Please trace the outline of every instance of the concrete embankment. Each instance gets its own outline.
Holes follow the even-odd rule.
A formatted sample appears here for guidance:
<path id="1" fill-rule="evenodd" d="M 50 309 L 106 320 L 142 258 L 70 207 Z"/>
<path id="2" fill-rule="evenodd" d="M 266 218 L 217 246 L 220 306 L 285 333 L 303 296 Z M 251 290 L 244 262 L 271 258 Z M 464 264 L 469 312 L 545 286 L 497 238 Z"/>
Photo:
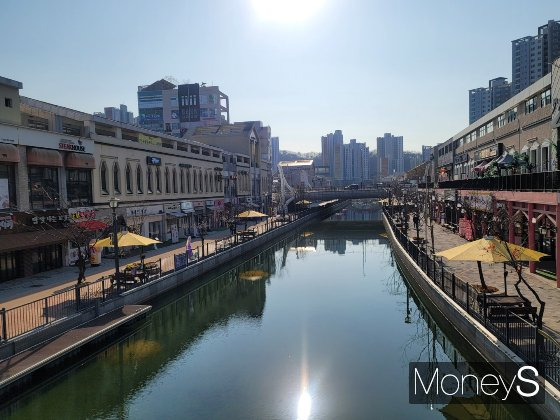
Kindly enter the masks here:
<path id="1" fill-rule="evenodd" d="M 0 346 L 0 359 L 6 359 L 38 344 L 46 341 L 80 325 L 84 324 L 98 317 L 116 310 L 126 305 L 132 305 L 144 303 L 164 293 L 187 283 L 238 258 L 245 258 L 261 250 L 268 244 L 311 222 L 324 219 L 341 209 L 345 203 L 341 202 L 313 212 L 292 222 L 260 235 L 253 239 L 208 257 L 184 269 L 173 272 L 158 279 L 121 294 L 115 298 L 104 302 L 100 302 L 94 307 L 25 334 Z"/>
<path id="2" fill-rule="evenodd" d="M 455 336 L 460 337 L 461 345 L 477 353 L 492 366 L 501 375 L 511 381 L 517 371 L 513 372 L 504 363 L 509 362 L 521 366 L 525 365 L 524 361 L 499 340 L 496 336 L 492 334 L 482 325 L 435 285 L 409 255 L 396 238 L 387 219 L 383 215 L 383 222 L 393 249 L 396 262 L 409 283 L 424 305 L 429 311 L 443 331 L 449 330 L 456 332 Z M 545 402 L 541 404 L 535 404 L 531 407 L 544 418 L 560 418 L 560 393 L 550 382 L 544 381 L 545 393 Z"/>

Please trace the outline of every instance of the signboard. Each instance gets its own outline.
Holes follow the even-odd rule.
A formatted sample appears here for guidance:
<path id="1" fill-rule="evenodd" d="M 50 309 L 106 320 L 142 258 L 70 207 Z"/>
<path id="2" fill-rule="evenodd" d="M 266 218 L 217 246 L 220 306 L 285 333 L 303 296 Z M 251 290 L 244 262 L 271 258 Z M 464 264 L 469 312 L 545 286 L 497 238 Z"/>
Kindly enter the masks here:
<path id="1" fill-rule="evenodd" d="M 463 195 L 462 199 L 472 208 L 488 212 L 492 211 L 492 197 L 491 193 L 485 193 L 481 192 L 483 193 Z"/>
<path id="2" fill-rule="evenodd" d="M 0 142 L 14 144 L 58 150 L 72 152 L 93 154 L 94 150 L 93 140 L 85 138 L 73 137 L 67 136 L 61 137 L 60 133 L 53 133 L 40 130 L 34 130 L 23 127 L 15 127 L 0 125 Z"/>
<path id="3" fill-rule="evenodd" d="M 95 247 L 92 242 L 92 244 L 90 244 L 90 264 L 93 266 L 97 266 L 101 264 L 101 248 L 99 248 Z"/>
<path id="4" fill-rule="evenodd" d="M 174 264 L 175 270 L 179 270 L 185 268 L 187 265 L 187 256 L 186 252 L 181 254 L 175 254 L 174 257 Z"/>
<path id="5" fill-rule="evenodd" d="M 130 207 L 126 208 L 126 215 L 130 217 L 131 216 L 140 216 L 155 215 L 163 213 L 163 210 L 161 205 L 153 205 L 149 206 L 135 207 Z"/>
<path id="6" fill-rule="evenodd" d="M 147 165 L 151 165 L 160 166 L 161 164 L 161 158 L 157 157 L 149 156 L 146 157 Z"/>
<path id="7" fill-rule="evenodd" d="M 214 200 L 214 206 L 220 209 L 222 209 L 224 206 L 224 200 L 222 199 L 217 199 L 219 200 Z"/>
<path id="8" fill-rule="evenodd" d="M 203 208 L 205 205 L 204 201 L 200 201 L 201 200 L 197 201 L 193 201 L 193 203 L 192 201 L 193 207 L 198 208 Z"/>
<path id="9" fill-rule="evenodd" d="M 206 206 L 213 206 L 214 204 L 214 200 L 206 200 L 205 203 Z"/>
<path id="10" fill-rule="evenodd" d="M 178 243 L 179 241 L 178 229 L 176 224 L 172 224 L 171 227 L 171 237 L 172 243 Z"/>
<path id="11" fill-rule="evenodd" d="M 5 209 L 10 207 L 9 190 L 9 188 L 8 179 L 2 178 L 0 180 L 0 209 Z"/>
<path id="12" fill-rule="evenodd" d="M 184 201 L 180 203 L 180 205 L 181 211 L 184 213 L 192 213 L 194 210 L 192 202 L 188 201 Z"/>
<path id="13" fill-rule="evenodd" d="M 179 211 L 181 207 L 181 206 L 179 202 L 174 203 L 164 204 L 164 211 Z"/>
<path id="14" fill-rule="evenodd" d="M 68 210 L 68 214 L 71 220 L 79 221 L 86 220 L 91 220 L 95 219 L 96 213 L 95 209 L 91 207 L 82 207 L 78 208 L 69 208 Z"/>
<path id="15" fill-rule="evenodd" d="M 466 153 L 463 154 L 455 156 L 455 164 L 460 164 L 468 162 L 468 154 Z"/>
<path id="16" fill-rule="evenodd" d="M 74 140 L 72 139 L 63 138 L 59 140 L 58 148 L 59 150 L 66 151 L 82 153 L 86 153 L 86 148 L 81 139 Z"/>
<path id="17" fill-rule="evenodd" d="M 149 124 L 163 122 L 163 108 L 140 108 L 139 113 L 140 124 Z"/>
<path id="18" fill-rule="evenodd" d="M 475 160 L 477 161 L 481 160 L 494 158 L 502 154 L 503 146 L 502 142 L 492 146 L 488 148 L 475 152 Z"/>
<path id="19" fill-rule="evenodd" d="M 9 230 L 13 229 L 14 225 L 14 221 L 11 215 L 8 215 L 4 216 L 0 216 L 0 230 Z"/>
<path id="20" fill-rule="evenodd" d="M 172 110 L 171 113 L 171 119 L 179 119 L 179 110 Z"/>
<path id="21" fill-rule="evenodd" d="M 138 137 L 138 141 L 141 143 L 154 145 L 161 146 L 162 142 L 161 138 L 157 137 L 150 136 L 140 133 L 139 133 Z"/>
<path id="22" fill-rule="evenodd" d="M 200 114 L 199 91 L 199 84 L 183 84 L 178 86 L 179 113 L 181 122 L 195 122 L 200 121 Z"/>

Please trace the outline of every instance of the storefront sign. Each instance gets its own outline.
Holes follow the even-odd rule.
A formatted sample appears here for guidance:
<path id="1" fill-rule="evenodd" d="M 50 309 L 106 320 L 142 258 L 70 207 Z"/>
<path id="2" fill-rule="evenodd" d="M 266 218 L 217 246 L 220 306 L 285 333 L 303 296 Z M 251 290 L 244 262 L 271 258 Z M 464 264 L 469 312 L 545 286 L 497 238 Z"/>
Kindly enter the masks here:
<path id="1" fill-rule="evenodd" d="M 92 241 L 90 244 L 90 264 L 93 266 L 97 266 L 101 264 L 101 248 L 98 248 L 94 246 L 96 241 Z"/>
<path id="2" fill-rule="evenodd" d="M 161 205 L 151 205 L 153 206 L 134 207 L 130 207 L 126 208 L 126 215 L 130 217 L 131 216 L 142 216 L 155 215 L 163 213 L 163 210 Z"/>
<path id="3" fill-rule="evenodd" d="M 59 142 L 58 147 L 59 150 L 75 152 L 84 153 L 86 150 L 82 140 L 81 139 L 75 140 L 62 138 Z"/>
<path id="4" fill-rule="evenodd" d="M 460 164 L 468 162 L 468 154 L 466 153 L 463 154 L 455 156 L 455 164 Z"/>
<path id="5" fill-rule="evenodd" d="M 184 168 L 188 168 L 186 169 L 192 168 L 192 165 L 190 164 L 183 163 L 179 163 L 179 167 Z"/>
<path id="6" fill-rule="evenodd" d="M 187 256 L 186 252 L 181 254 L 175 254 L 174 257 L 174 262 L 175 270 L 179 270 L 186 267 L 187 265 Z"/>
<path id="7" fill-rule="evenodd" d="M 147 163 L 147 165 L 151 165 L 160 166 L 161 164 L 161 158 L 157 157 L 149 156 L 146 157 Z"/>
<path id="8" fill-rule="evenodd" d="M 171 227 L 171 237 L 172 243 L 178 243 L 179 241 L 178 229 L 176 224 L 172 224 Z"/>
<path id="9" fill-rule="evenodd" d="M 184 201 L 180 203 L 180 205 L 181 211 L 184 213 L 190 213 L 194 211 L 193 204 L 192 202 L 188 201 Z"/>
<path id="10" fill-rule="evenodd" d="M 476 194 L 464 195 L 462 198 L 467 205 L 471 208 L 487 212 L 492 212 L 492 195 L 483 193 L 478 193 L 480 194 Z"/>
<path id="11" fill-rule="evenodd" d="M 499 143 L 495 145 L 485 149 L 475 152 L 475 160 L 478 161 L 486 159 L 490 159 L 502 154 L 503 147 L 503 143 Z"/>
<path id="12" fill-rule="evenodd" d="M 205 206 L 205 202 L 203 201 L 193 201 L 192 203 L 194 208 L 203 208 Z"/>
<path id="13" fill-rule="evenodd" d="M 181 205 L 178 201 L 177 203 L 164 204 L 164 209 L 166 212 L 169 211 L 179 211 L 181 207 Z"/>
<path id="14" fill-rule="evenodd" d="M 95 209 L 91 207 L 82 207 L 78 208 L 68 208 L 68 214 L 71 220 L 77 221 L 90 220 L 95 219 L 96 213 Z"/>
<path id="15" fill-rule="evenodd" d="M 219 200 L 214 200 L 214 206 L 218 208 L 219 209 L 223 209 L 224 205 L 224 200 L 222 199 L 217 199 Z"/>
<path id="16" fill-rule="evenodd" d="M 206 206 L 213 206 L 214 204 L 214 200 L 206 200 L 205 203 Z"/>
<path id="17" fill-rule="evenodd" d="M 0 230 L 9 230 L 13 229 L 14 225 L 14 221 L 11 215 L 6 215 L 8 216 L 0 216 Z"/>
<path id="18" fill-rule="evenodd" d="M 161 138 L 157 137 L 150 136 L 140 133 L 138 136 L 138 141 L 141 143 L 154 145 L 161 146 L 162 142 Z"/>

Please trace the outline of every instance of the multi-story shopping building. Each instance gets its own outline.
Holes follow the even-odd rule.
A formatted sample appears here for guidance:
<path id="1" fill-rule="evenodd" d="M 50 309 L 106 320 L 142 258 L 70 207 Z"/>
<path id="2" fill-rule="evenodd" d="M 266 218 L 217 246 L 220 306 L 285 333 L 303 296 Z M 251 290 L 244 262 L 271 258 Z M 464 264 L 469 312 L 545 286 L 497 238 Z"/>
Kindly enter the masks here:
<path id="1" fill-rule="evenodd" d="M 378 175 L 381 177 L 398 175 L 404 171 L 403 150 L 403 136 L 394 136 L 390 133 L 385 133 L 383 137 L 377 137 Z"/>
<path id="2" fill-rule="evenodd" d="M 221 92 L 218 86 L 207 86 L 203 83 L 186 84 L 176 85 L 164 79 L 162 79 L 149 85 L 138 87 L 138 106 L 139 110 L 138 123 L 143 127 L 155 131 L 162 132 L 183 138 L 188 133 L 194 132 L 195 127 L 225 124 L 229 123 L 229 97 Z"/>
<path id="3" fill-rule="evenodd" d="M 478 88 L 469 90 L 469 124 L 470 124 L 477 120 L 493 109 L 500 105 L 511 97 L 511 83 L 507 83 L 507 78 L 503 77 L 499 77 L 489 81 L 488 88 Z"/>
<path id="4" fill-rule="evenodd" d="M 527 36 L 512 41 L 512 94 L 517 94 L 544 76 L 552 70 L 552 64 L 560 55 L 560 21 L 549 20 L 547 24 L 539 26 L 537 36 Z"/>

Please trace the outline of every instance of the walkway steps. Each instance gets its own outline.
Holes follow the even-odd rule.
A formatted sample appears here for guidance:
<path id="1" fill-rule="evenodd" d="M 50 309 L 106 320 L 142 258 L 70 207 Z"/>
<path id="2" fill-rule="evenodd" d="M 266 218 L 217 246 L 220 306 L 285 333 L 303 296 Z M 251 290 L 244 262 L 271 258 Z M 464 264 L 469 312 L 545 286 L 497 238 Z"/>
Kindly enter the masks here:
<path id="1" fill-rule="evenodd" d="M 35 376 L 47 374 L 53 368 L 62 364 L 68 366 L 64 362 L 77 353 L 86 345 L 95 343 L 106 338 L 120 328 L 130 324 L 146 316 L 147 312 L 151 310 L 151 305 L 127 305 L 119 309 L 106 314 L 71 330 L 53 339 L 22 352 L 0 362 L 0 397 L 10 396 L 21 390 L 23 386 L 27 387 L 33 380 Z"/>

